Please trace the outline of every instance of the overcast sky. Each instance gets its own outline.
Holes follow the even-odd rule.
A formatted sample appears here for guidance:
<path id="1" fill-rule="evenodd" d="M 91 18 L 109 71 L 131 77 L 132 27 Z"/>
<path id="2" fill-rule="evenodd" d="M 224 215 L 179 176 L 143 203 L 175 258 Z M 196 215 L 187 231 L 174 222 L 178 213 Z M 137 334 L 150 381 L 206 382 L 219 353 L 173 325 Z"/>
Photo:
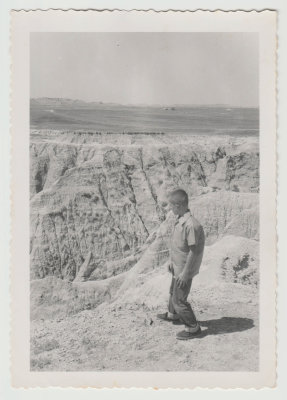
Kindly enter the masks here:
<path id="1" fill-rule="evenodd" d="M 237 106 L 258 106 L 259 97 L 258 88 L 258 37 L 256 33 L 31 33 L 31 69 L 31 97 L 61 97 L 91 101 L 114 102 L 124 104 L 227 104 Z"/>

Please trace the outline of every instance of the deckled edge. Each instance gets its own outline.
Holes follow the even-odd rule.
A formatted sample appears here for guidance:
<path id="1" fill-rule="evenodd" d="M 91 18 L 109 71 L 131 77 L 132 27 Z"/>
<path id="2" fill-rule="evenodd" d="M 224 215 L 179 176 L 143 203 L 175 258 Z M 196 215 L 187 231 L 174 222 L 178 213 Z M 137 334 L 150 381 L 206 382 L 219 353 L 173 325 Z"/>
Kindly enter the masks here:
<path id="1" fill-rule="evenodd" d="M 192 10 L 188 9 L 180 10 L 182 9 L 156 9 L 152 8 L 144 9 L 120 9 L 116 8 L 112 9 L 104 8 L 105 9 L 90 8 L 84 9 L 78 8 L 80 9 L 71 8 L 67 9 L 57 8 L 49 8 L 45 9 L 37 8 L 35 9 L 11 9 L 10 12 L 16 12 L 20 13 L 22 12 L 26 13 L 35 12 L 49 12 L 53 11 L 72 12 L 91 12 L 89 11 L 96 12 L 147 12 L 164 13 L 173 12 L 184 13 L 205 12 L 212 13 L 216 12 L 233 13 L 242 12 L 253 13 L 251 12 L 258 13 L 262 13 L 267 11 L 270 12 L 278 12 L 277 9 L 270 8 L 258 9 L 254 8 L 250 9 L 223 9 L 219 8 L 211 9 L 207 9 L 197 8 Z"/>
<path id="2" fill-rule="evenodd" d="M 9 301 L 9 341 L 8 345 L 9 349 L 9 363 L 10 383 L 12 387 L 16 388 L 16 386 L 13 386 L 13 374 L 12 370 L 13 358 L 13 342 L 12 338 L 13 332 L 13 320 L 14 322 L 13 313 L 14 306 L 13 303 L 13 286 L 12 281 L 13 269 L 13 228 L 14 224 L 13 219 L 13 195 L 14 179 L 12 162 L 13 156 L 13 136 L 12 118 L 13 96 L 12 92 L 13 72 L 12 64 L 13 60 L 12 55 L 12 32 L 13 28 L 12 19 L 12 15 L 11 10 L 8 15 L 9 21 L 9 88 L 9 102 L 8 100 L 9 108 L 9 135 L 10 143 L 9 166 L 9 182 L 10 194 L 9 198 L 10 206 L 10 219 L 9 242 L 9 278 L 8 276 L 9 284 L 9 292 L 10 296 Z"/>
<path id="3" fill-rule="evenodd" d="M 278 161 L 279 149 L 278 133 L 279 109 L 278 105 L 279 103 L 279 34 L 278 30 L 279 24 L 279 13 L 276 9 L 276 18 L 275 53 L 274 57 L 275 85 L 275 131 L 275 155 L 276 159 L 275 172 L 275 228 L 275 240 L 276 244 L 275 255 L 275 311 L 274 319 L 275 318 L 274 324 L 275 346 L 275 377 L 274 384 L 272 388 L 274 389 L 278 387 L 278 333 L 279 335 L 278 326 L 278 285 L 279 281 L 278 276 L 278 254 L 279 250 L 278 229 L 278 201 L 279 179 L 279 165 Z"/>
<path id="4" fill-rule="evenodd" d="M 279 54 L 279 35 L 278 31 L 279 19 L 279 10 L 274 8 L 254 9 L 242 9 L 226 10 L 218 8 L 212 10 L 197 8 L 193 10 L 187 9 L 182 10 L 178 9 L 161 9 L 159 10 L 151 8 L 147 9 L 96 9 L 92 8 L 82 9 L 68 8 L 70 9 L 54 8 L 45 9 L 37 8 L 35 9 L 10 9 L 9 16 L 9 54 L 10 58 L 9 67 L 10 72 L 9 83 L 9 122 L 10 148 L 9 166 L 10 182 L 10 219 L 9 244 L 9 289 L 10 295 L 9 308 L 10 312 L 9 319 L 9 360 L 10 384 L 13 389 L 28 390 L 34 389 L 79 390 L 91 389 L 102 390 L 106 389 L 116 391 L 131 390 L 180 391 L 202 390 L 207 391 L 221 390 L 228 391 L 259 391 L 269 389 L 276 389 L 278 381 L 278 307 L 277 303 L 278 293 L 278 231 L 278 203 L 279 173 L 278 156 L 279 149 L 278 136 L 278 122 L 279 118 L 278 109 L 279 87 L 278 80 L 279 72 L 278 68 Z M 150 386 L 146 387 L 137 387 L 133 386 L 125 387 L 114 386 L 112 387 L 84 386 L 80 387 L 66 386 L 19 386 L 13 385 L 13 374 L 12 370 L 13 358 L 12 352 L 13 308 L 12 283 L 13 261 L 12 253 L 14 224 L 13 219 L 13 193 L 14 179 L 12 162 L 13 158 L 13 145 L 14 141 L 12 112 L 13 104 L 13 66 L 12 49 L 13 13 L 50 12 L 58 11 L 71 13 L 80 12 L 132 12 L 167 13 L 171 12 L 188 13 L 202 12 L 207 13 L 213 13 L 217 12 L 224 13 L 235 13 L 239 12 L 250 13 L 276 12 L 276 45 L 274 61 L 275 77 L 276 119 L 275 149 L 276 153 L 276 167 L 275 171 L 276 187 L 275 197 L 276 203 L 276 238 L 276 271 L 275 294 L 275 363 L 275 380 L 273 386 L 267 386 L 248 388 L 232 388 L 212 387 L 212 388 L 197 386 L 190 388 L 171 387 L 163 388 L 154 387 Z"/>

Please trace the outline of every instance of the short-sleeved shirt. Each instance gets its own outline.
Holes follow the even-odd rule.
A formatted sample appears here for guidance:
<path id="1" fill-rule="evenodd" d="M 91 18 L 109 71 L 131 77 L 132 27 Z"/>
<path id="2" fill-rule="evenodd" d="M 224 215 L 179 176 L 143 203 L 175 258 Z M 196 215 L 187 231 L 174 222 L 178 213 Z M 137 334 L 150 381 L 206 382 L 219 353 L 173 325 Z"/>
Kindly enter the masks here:
<path id="1" fill-rule="evenodd" d="M 177 218 L 173 230 L 171 237 L 170 249 L 171 261 L 173 266 L 175 277 L 182 271 L 185 266 L 188 255 L 190 250 L 190 246 L 194 246 L 193 248 L 195 256 L 190 272 L 191 278 L 198 274 L 200 267 L 203 255 L 205 240 L 204 229 L 194 216 L 188 211 L 182 216 Z"/>

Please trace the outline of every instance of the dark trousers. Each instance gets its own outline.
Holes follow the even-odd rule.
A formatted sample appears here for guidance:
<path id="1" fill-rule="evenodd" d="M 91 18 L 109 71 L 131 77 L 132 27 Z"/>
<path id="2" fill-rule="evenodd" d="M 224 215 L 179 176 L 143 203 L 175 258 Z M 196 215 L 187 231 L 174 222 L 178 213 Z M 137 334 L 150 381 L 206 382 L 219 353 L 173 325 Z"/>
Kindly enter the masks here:
<path id="1" fill-rule="evenodd" d="M 172 276 L 172 280 L 170 288 L 170 296 L 169 300 L 168 311 L 173 314 L 177 314 L 180 318 L 187 326 L 191 326 L 196 324 L 197 322 L 196 318 L 189 302 L 187 302 L 187 298 L 191 288 L 192 278 L 183 288 L 179 288 L 175 280 L 175 276 Z"/>

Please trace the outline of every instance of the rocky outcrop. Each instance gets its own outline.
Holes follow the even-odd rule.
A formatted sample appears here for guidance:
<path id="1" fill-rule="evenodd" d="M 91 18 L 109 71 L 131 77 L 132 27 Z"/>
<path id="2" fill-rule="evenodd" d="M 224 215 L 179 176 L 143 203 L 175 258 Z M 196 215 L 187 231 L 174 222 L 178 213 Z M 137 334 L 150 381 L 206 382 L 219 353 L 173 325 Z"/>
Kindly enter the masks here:
<path id="1" fill-rule="evenodd" d="M 73 283 L 49 275 L 43 279 L 33 280 L 31 284 L 31 311 L 32 319 L 51 318 L 73 314 L 112 303 L 116 306 L 139 305 L 143 304 L 150 309 L 161 307 L 168 301 L 168 289 L 170 282 L 170 275 L 164 262 L 167 258 L 162 243 L 162 238 L 159 234 L 146 249 L 136 264 L 130 270 L 102 280 L 93 280 L 82 282 L 76 279 Z M 198 300 L 199 295 L 204 299 L 211 288 L 218 288 L 214 292 L 214 296 L 220 296 L 220 287 L 224 287 L 224 291 L 231 291 L 229 296 L 234 301 L 238 300 L 232 293 L 232 284 L 239 284 L 256 289 L 259 282 L 258 266 L 259 262 L 259 244 L 257 240 L 233 236 L 225 236 L 212 245 L 206 247 L 200 273 L 194 279 L 192 292 Z M 168 225 L 161 227 L 167 229 Z M 214 304 L 218 301 L 215 297 Z"/>
<path id="2" fill-rule="evenodd" d="M 189 192 L 191 212 L 203 223 L 209 245 L 225 234 L 258 239 L 258 189 L 259 185 L 258 168 L 259 161 L 257 140 L 244 138 L 227 138 L 177 137 L 165 135 L 102 135 L 94 133 L 33 131 L 31 135 L 31 275 L 33 280 L 50 275 L 69 280 L 101 280 L 128 271 L 138 262 L 155 231 L 162 235 L 160 247 L 162 263 L 168 255 L 166 236 L 173 217 L 167 211 L 167 193 L 178 185 Z"/>
<path id="3" fill-rule="evenodd" d="M 207 244 L 212 244 L 223 235 L 233 235 L 256 239 L 258 240 L 259 232 L 259 221 L 258 198 L 258 194 L 248 193 L 239 193 L 223 191 L 218 191 L 220 192 L 211 193 L 197 197 L 190 202 L 190 206 L 194 214 L 204 227 L 207 239 Z"/>

